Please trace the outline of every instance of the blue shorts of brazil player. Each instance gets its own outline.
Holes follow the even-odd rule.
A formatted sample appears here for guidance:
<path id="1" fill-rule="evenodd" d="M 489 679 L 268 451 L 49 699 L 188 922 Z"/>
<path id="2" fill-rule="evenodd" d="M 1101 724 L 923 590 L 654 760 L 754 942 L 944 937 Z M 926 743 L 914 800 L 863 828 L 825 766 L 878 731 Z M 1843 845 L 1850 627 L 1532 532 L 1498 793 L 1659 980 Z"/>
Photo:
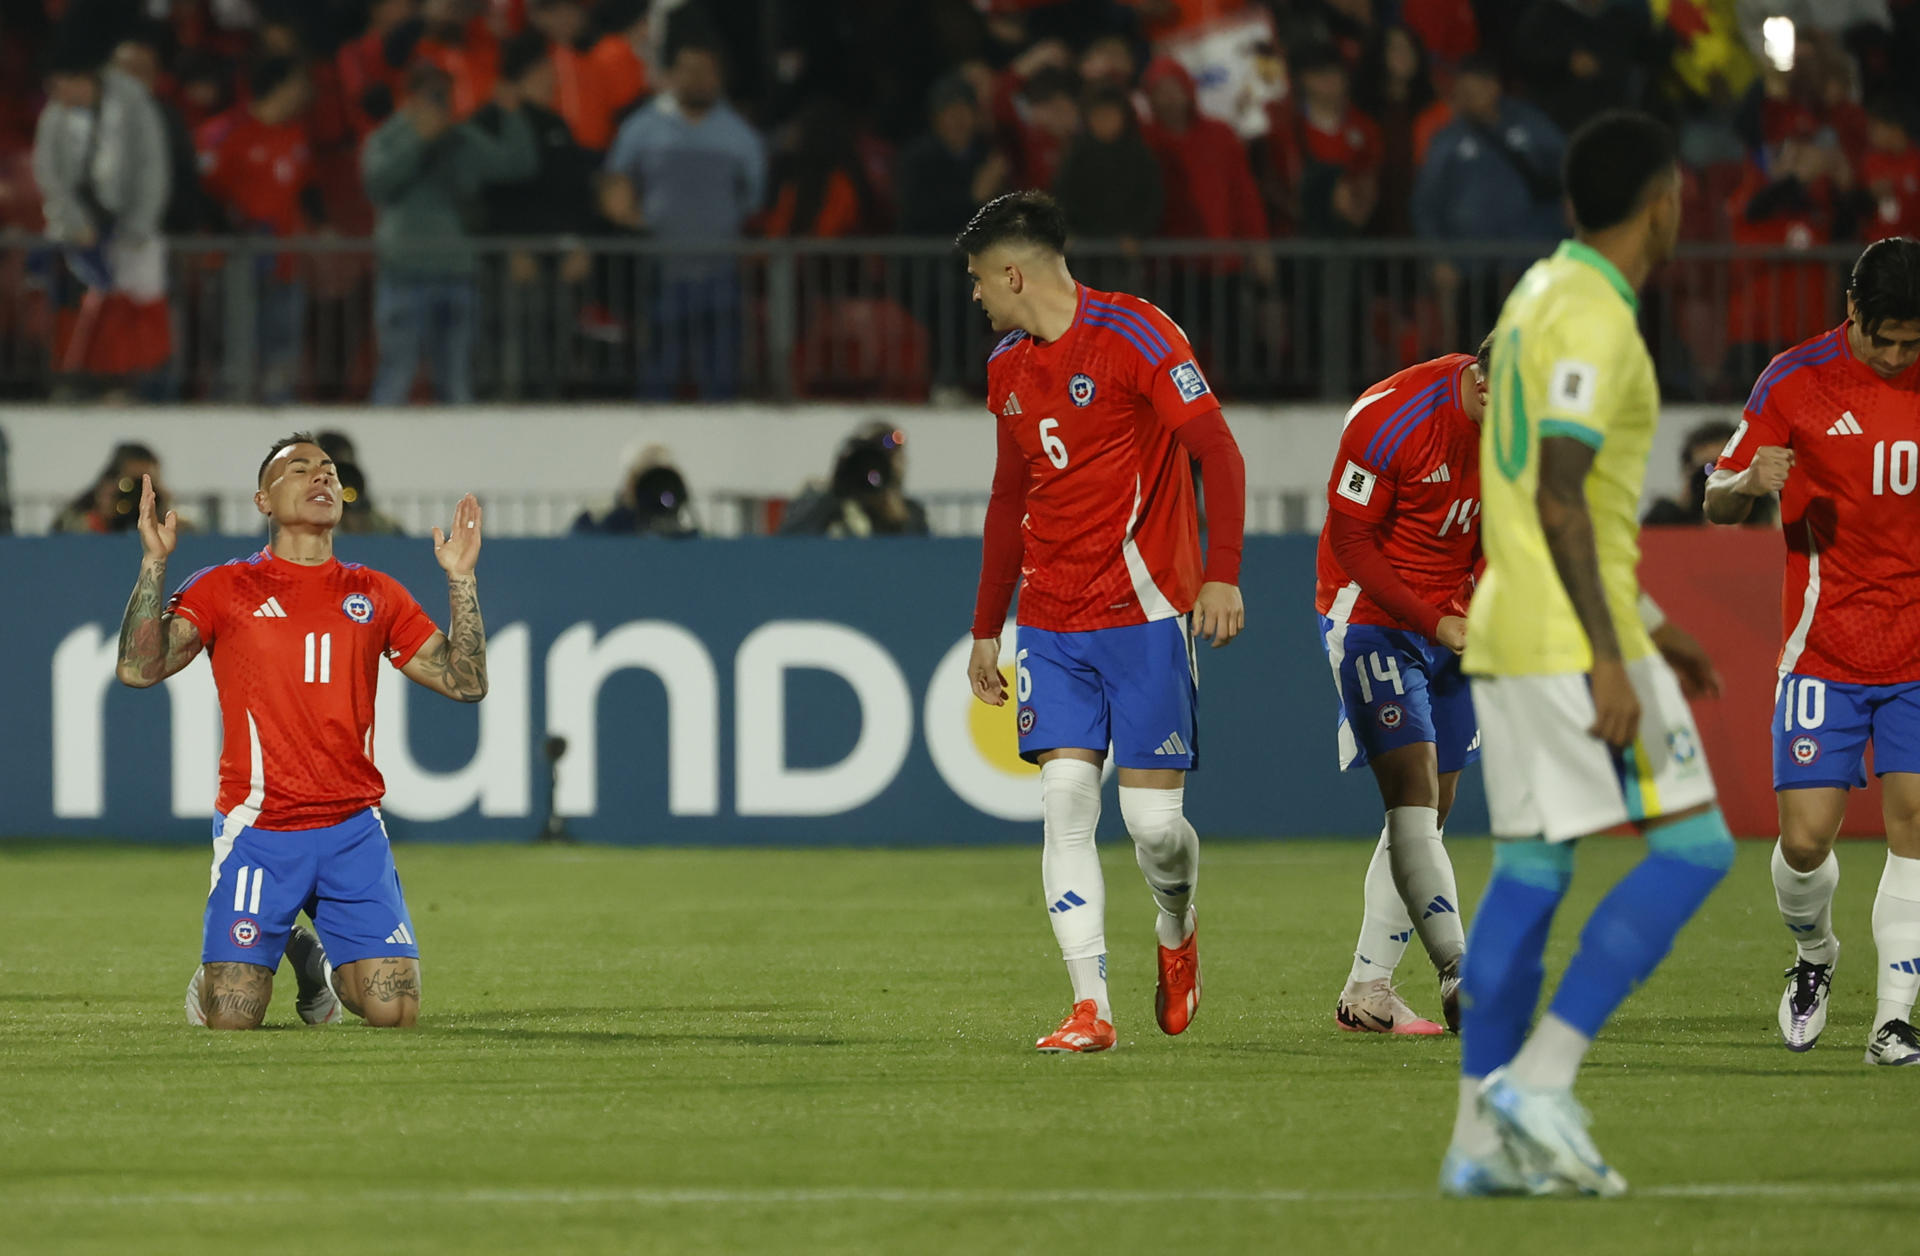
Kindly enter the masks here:
<path id="1" fill-rule="evenodd" d="M 1194 770 L 1199 766 L 1197 739 L 1197 667 L 1187 617 L 1181 616 L 1134 625 L 1075 632 L 1054 632 L 1023 626 L 1018 628 L 1016 666 L 1020 757 L 1032 763 L 1043 751 L 1065 748 L 1112 749 L 1112 759 L 1120 768 Z"/>
<path id="2" fill-rule="evenodd" d="M 1879 685 L 1848 684 L 1790 673 L 1778 686 L 1773 720 L 1774 788 L 1778 790 L 1810 788 L 1857 788 L 1866 786 L 1865 753 L 1868 742 L 1872 743 L 1876 776 L 1894 772 L 1920 772 L 1920 682 Z"/>
<path id="3" fill-rule="evenodd" d="M 239 962 L 277 968 L 298 914 L 304 909 L 312 918 L 334 966 L 385 956 L 417 958 L 419 953 L 386 833 L 378 809 L 368 808 L 340 824 L 326 828 L 266 831 L 244 826 L 231 832 L 227 816 L 214 816 L 215 849 L 213 883 L 205 913 L 202 962 Z"/>
<path id="4" fill-rule="evenodd" d="M 1410 630 L 1336 622 L 1323 614 L 1319 624 L 1339 694 L 1338 741 L 1341 770 L 1364 766 L 1370 759 L 1413 743 L 1434 742 L 1440 773 L 1458 772 L 1479 758 L 1480 738 L 1467 678 L 1460 670 L 1459 658 L 1450 650 Z"/>

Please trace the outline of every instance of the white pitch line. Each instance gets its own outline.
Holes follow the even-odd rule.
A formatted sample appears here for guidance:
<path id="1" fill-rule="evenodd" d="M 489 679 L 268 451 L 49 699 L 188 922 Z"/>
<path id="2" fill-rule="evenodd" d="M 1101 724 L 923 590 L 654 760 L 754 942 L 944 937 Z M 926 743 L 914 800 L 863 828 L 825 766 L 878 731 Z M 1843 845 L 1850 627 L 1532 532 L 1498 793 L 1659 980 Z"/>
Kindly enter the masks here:
<path id="1" fill-rule="evenodd" d="M 817 1188 L 504 1188 L 380 1189 L 353 1192 L 354 1200 L 369 1204 L 574 1207 L 612 1204 L 646 1208 L 697 1206 L 770 1207 L 867 1203 L 937 1207 L 1181 1204 L 1342 1205 L 1438 1201 L 1432 1191 L 1246 1190 L 1242 1189 L 1132 1190 L 1106 1188 L 1021 1190 L 904 1188 L 849 1186 Z M 1635 1190 L 1629 1196 L 1647 1199 L 1865 1200 L 1895 1196 L 1920 1200 L 1920 1181 L 1864 1181 L 1851 1183 L 1769 1182 L 1672 1184 Z M 165 1191 L 118 1194 L 59 1194 L 39 1196 L 17 1186 L 0 1192 L 10 1207 L 73 1208 L 151 1208 L 296 1205 L 329 1198 L 326 1193 L 282 1191 L 227 1192 Z"/>

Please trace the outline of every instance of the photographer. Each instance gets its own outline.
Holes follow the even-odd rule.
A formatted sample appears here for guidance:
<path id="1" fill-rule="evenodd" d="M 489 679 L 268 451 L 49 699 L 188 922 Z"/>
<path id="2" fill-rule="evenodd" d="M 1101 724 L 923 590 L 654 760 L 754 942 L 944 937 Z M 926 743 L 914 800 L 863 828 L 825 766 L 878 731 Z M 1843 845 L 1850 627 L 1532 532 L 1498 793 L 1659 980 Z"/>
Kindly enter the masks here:
<path id="1" fill-rule="evenodd" d="M 163 485 L 159 459 L 149 446 L 127 442 L 117 445 L 91 487 L 80 492 L 56 519 L 52 528 L 56 533 L 101 534 L 131 530 L 136 523 L 143 476 L 152 476 L 156 497 L 156 508 L 163 514 L 174 507 L 171 496 Z M 184 519 L 178 523 L 183 530 L 191 530 Z"/>
<path id="2" fill-rule="evenodd" d="M 905 466 L 904 433 L 883 425 L 868 425 L 842 446 L 828 490 L 810 489 L 791 505 L 780 535 L 848 537 L 928 535 L 930 531 L 924 506 L 905 495 L 903 486 Z"/>
<path id="3" fill-rule="evenodd" d="M 661 446 L 650 446 L 632 461 L 613 508 L 597 516 L 583 511 L 571 528 L 575 534 L 647 536 L 681 539 L 697 537 L 700 533 L 691 516 L 687 484 L 678 469 L 671 464 L 670 455 Z"/>

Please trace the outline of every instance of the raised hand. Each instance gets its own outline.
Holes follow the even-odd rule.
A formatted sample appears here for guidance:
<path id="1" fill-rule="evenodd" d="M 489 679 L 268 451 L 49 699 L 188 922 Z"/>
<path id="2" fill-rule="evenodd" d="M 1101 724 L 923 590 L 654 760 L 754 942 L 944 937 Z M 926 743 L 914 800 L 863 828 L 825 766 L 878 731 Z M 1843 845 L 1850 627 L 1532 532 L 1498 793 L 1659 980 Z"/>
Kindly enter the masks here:
<path id="1" fill-rule="evenodd" d="M 456 505 L 451 534 L 445 534 L 436 526 L 432 534 L 436 559 L 449 576 L 465 576 L 473 574 L 481 545 L 481 531 L 482 509 L 475 496 L 469 492 Z"/>
<path id="2" fill-rule="evenodd" d="M 165 561 L 177 546 L 177 517 L 174 511 L 168 510 L 163 519 L 157 518 L 157 497 L 150 475 L 143 475 L 137 527 L 141 541 L 144 559 Z"/>

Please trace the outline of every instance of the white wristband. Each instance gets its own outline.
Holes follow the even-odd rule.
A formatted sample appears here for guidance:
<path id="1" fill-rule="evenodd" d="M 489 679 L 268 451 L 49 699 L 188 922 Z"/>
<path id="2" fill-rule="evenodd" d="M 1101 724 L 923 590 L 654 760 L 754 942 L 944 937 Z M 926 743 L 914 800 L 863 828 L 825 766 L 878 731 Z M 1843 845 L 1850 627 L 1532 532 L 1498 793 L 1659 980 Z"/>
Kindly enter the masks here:
<path id="1" fill-rule="evenodd" d="M 1658 631 L 1668 620 L 1660 606 L 1644 591 L 1639 594 L 1638 611 L 1644 627 L 1650 634 Z"/>

